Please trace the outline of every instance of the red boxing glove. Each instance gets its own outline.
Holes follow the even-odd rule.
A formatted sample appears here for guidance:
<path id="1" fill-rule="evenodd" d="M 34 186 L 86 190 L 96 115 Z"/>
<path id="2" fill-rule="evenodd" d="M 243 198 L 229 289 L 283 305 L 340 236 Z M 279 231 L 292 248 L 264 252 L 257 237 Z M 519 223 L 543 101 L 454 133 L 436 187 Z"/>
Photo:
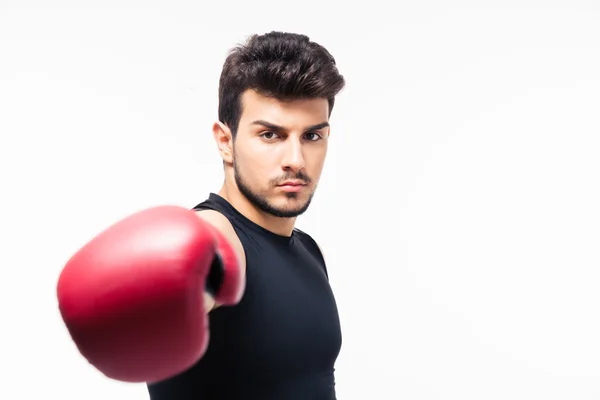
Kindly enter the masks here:
<path id="1" fill-rule="evenodd" d="M 109 378 L 127 382 L 156 382 L 173 376 L 189 368 L 203 356 L 208 345 L 209 333 L 207 314 L 204 304 L 205 293 L 209 293 L 218 304 L 233 305 L 240 300 L 246 284 L 235 250 L 216 229 L 199 218 L 194 211 L 174 206 L 161 206 L 136 213 L 114 224 L 80 249 L 67 263 L 62 271 L 57 284 L 57 293 L 60 313 L 71 337 L 81 353 L 91 364 Z"/>

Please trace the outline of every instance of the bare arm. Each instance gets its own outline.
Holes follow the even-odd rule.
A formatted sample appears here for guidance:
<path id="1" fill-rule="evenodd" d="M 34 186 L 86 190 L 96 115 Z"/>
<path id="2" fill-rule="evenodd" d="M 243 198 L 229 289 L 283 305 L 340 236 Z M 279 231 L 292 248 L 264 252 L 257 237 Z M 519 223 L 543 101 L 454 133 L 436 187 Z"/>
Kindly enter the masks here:
<path id="1" fill-rule="evenodd" d="M 209 223 L 221 233 L 235 249 L 240 263 L 241 270 L 245 273 L 246 263 L 243 246 L 231 224 L 225 216 L 217 211 L 213 210 L 202 210 L 195 213 L 204 221 Z M 205 302 L 206 308 L 209 312 L 219 306 L 212 297 L 205 293 Z"/>

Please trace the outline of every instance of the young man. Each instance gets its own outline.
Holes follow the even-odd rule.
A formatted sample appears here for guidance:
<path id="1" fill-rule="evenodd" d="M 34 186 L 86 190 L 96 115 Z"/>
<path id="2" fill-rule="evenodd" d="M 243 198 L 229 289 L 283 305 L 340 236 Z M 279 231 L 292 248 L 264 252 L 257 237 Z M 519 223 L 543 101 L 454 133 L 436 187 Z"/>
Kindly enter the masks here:
<path id="1" fill-rule="evenodd" d="M 334 365 L 341 346 L 341 332 L 336 305 L 320 248 L 309 235 L 295 228 L 296 217 L 306 211 L 316 190 L 327 153 L 330 117 L 336 96 L 345 84 L 329 51 L 303 35 L 273 32 L 254 36 L 230 52 L 223 67 L 219 90 L 219 121 L 213 125 L 213 134 L 224 164 L 225 178 L 221 189 L 189 211 L 176 207 L 158 207 L 137 213 L 112 226 L 81 249 L 65 266 L 58 283 L 59 304 L 63 318 L 81 353 L 109 378 L 133 382 L 146 382 L 151 400 L 284 399 L 335 399 Z"/>

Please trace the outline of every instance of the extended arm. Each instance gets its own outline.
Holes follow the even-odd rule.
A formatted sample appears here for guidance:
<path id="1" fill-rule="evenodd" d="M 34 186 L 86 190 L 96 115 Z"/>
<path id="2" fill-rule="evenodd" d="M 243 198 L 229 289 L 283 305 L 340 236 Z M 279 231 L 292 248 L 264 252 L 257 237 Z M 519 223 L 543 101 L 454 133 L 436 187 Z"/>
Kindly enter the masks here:
<path id="1" fill-rule="evenodd" d="M 217 230 L 223 240 L 232 247 L 236 257 L 236 261 L 239 266 L 239 273 L 241 274 L 241 278 L 245 280 L 245 269 L 246 265 L 245 254 L 242 244 L 228 219 L 222 214 L 213 210 L 204 210 L 196 212 L 199 218 L 208 223 Z M 204 296 L 205 309 L 209 312 L 214 309 L 222 305 L 216 301 L 209 293 L 205 293 Z"/>

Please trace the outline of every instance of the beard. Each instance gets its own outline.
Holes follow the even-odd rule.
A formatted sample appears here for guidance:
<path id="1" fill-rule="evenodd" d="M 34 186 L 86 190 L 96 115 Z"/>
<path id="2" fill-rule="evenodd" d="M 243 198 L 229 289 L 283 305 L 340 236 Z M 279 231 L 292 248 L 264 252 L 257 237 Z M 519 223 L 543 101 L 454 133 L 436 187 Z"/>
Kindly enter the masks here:
<path id="1" fill-rule="evenodd" d="M 294 207 L 278 207 L 271 202 L 267 197 L 256 191 L 247 183 L 241 174 L 239 166 L 234 157 L 233 164 L 235 182 L 242 195 L 252 204 L 264 212 L 276 217 L 283 218 L 292 218 L 301 215 L 307 211 L 314 195 L 314 191 L 310 194 L 308 199 L 304 203 Z M 298 179 L 303 181 L 308 184 L 312 181 L 308 176 L 301 172 L 294 174 L 288 174 L 281 178 L 268 182 L 274 186 L 281 182 L 291 179 Z M 286 197 L 291 200 L 297 199 L 300 193 L 286 193 Z"/>

